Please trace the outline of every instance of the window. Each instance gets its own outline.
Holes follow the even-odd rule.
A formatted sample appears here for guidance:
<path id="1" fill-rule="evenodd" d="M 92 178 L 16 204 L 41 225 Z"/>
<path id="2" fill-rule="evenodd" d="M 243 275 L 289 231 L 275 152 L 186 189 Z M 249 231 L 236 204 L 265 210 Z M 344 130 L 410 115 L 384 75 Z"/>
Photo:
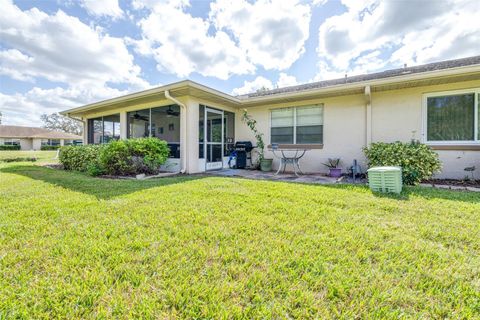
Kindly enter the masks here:
<path id="1" fill-rule="evenodd" d="M 118 114 L 111 115 L 88 120 L 88 143 L 98 144 L 107 143 L 111 140 L 116 140 L 120 139 L 120 115 Z"/>
<path id="2" fill-rule="evenodd" d="M 426 117 L 426 142 L 449 144 L 462 143 L 480 143 L 480 125 L 479 121 L 480 115 L 479 101 L 480 89 L 464 91 L 457 91 L 440 94 L 428 94 L 425 99 Z"/>
<path id="3" fill-rule="evenodd" d="M 323 144 L 323 105 L 313 105 L 315 106 L 294 107 L 275 109 L 271 111 L 271 143 L 284 144 Z"/>
<path id="4" fill-rule="evenodd" d="M 42 139 L 41 141 L 41 145 L 44 146 L 59 146 L 60 144 L 60 139 Z"/>
<path id="5" fill-rule="evenodd" d="M 14 145 L 19 146 L 20 144 L 20 139 L 8 139 L 8 138 L 4 140 L 4 145 Z"/>

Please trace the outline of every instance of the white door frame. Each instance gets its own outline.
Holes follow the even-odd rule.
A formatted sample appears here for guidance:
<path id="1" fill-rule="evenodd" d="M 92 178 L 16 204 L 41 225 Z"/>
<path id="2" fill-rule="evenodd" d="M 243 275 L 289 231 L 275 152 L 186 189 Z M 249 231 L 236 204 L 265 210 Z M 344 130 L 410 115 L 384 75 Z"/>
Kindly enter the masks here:
<path id="1" fill-rule="evenodd" d="M 205 163 L 205 171 L 211 170 L 222 169 L 223 167 L 224 143 L 224 111 L 215 109 L 209 108 L 205 106 L 204 111 L 204 141 Z M 207 118 L 208 113 L 213 113 L 221 115 L 221 142 L 209 142 L 207 132 L 208 124 L 208 116 Z M 207 153 L 208 151 L 207 145 L 218 145 L 219 143 L 221 146 L 221 161 L 215 162 L 209 162 Z M 212 152 L 212 147 L 209 151 Z M 209 136 L 212 137 L 212 135 Z"/>

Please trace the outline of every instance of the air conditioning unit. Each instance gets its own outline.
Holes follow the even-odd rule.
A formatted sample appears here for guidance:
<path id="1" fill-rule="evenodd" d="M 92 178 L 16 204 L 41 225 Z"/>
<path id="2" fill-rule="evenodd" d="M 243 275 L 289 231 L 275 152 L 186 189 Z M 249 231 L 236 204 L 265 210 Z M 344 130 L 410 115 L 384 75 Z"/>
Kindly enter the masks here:
<path id="1" fill-rule="evenodd" d="M 368 183 L 371 190 L 376 192 L 393 193 L 401 193 L 402 189 L 402 171 L 401 167 L 391 167 L 374 167 L 367 170 L 368 176 Z"/>

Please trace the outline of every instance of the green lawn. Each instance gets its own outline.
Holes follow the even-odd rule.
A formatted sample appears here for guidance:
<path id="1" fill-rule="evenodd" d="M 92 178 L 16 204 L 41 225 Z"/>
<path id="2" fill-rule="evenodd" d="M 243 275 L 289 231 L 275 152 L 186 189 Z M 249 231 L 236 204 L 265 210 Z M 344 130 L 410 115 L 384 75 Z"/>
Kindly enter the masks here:
<path id="1" fill-rule="evenodd" d="M 57 151 L 8 151 L 0 150 L 0 163 L 3 159 L 12 158 L 33 158 L 31 157 L 37 158 L 37 161 L 44 163 L 55 162 L 57 161 L 53 159 L 56 157 Z"/>
<path id="2" fill-rule="evenodd" d="M 141 181 L 125 180 L 104 180 L 23 163 L 0 164 L 0 318 L 245 318 L 281 319 L 286 318 L 392 318 L 457 319 L 478 318 L 480 314 L 480 194 L 410 187 L 399 197 L 374 195 L 366 187 L 304 185 L 300 184 L 198 176 Z"/>

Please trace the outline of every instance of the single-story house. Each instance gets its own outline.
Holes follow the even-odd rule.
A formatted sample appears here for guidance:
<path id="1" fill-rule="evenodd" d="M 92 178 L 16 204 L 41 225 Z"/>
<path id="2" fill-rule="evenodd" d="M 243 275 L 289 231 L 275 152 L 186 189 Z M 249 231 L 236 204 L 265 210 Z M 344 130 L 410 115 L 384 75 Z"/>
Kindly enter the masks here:
<path id="1" fill-rule="evenodd" d="M 51 146 L 61 146 L 76 143 L 81 143 L 83 139 L 82 136 L 35 127 L 18 126 L 10 125 L 0 125 L 0 145 L 13 145 L 20 146 L 20 150 L 41 150 L 41 147 L 46 145 Z"/>
<path id="2" fill-rule="evenodd" d="M 443 165 L 440 177 L 461 178 L 465 176 L 464 167 L 476 165 L 480 170 L 480 56 L 471 57 L 385 71 L 270 90 L 264 90 L 242 96 L 233 96 L 194 82 L 187 80 L 66 110 L 62 114 L 84 121 L 84 140 L 88 143 L 101 143 L 113 138 L 121 138 L 153 136 L 167 141 L 172 149 L 168 169 L 194 173 L 226 167 L 230 148 L 235 141 L 249 140 L 255 143 L 252 131 L 240 120 L 244 109 L 257 121 L 257 128 L 263 133 L 266 145 L 277 144 L 282 148 L 305 148 L 309 150 L 300 162 L 304 172 L 326 172 L 325 162 L 328 158 L 339 157 L 344 169 L 350 167 L 355 158 L 366 170 L 366 161 L 362 148 L 374 142 L 386 142 L 419 140 L 429 145 L 438 152 Z M 279 159 L 274 159 L 274 168 L 279 166 Z M 272 156 L 271 151 L 267 151 L 267 156 Z"/>

